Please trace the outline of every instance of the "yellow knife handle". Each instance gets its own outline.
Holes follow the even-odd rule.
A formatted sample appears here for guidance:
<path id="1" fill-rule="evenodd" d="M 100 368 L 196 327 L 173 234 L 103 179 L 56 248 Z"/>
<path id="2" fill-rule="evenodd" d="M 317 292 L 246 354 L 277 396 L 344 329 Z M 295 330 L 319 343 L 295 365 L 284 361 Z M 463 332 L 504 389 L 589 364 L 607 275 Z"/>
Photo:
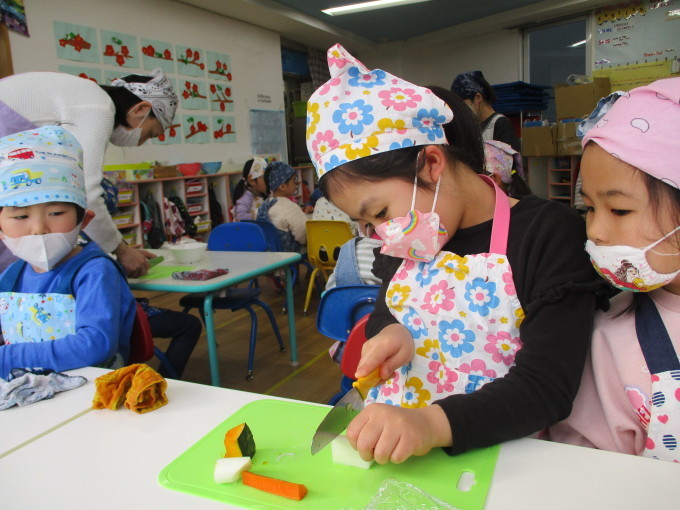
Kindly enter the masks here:
<path id="1" fill-rule="evenodd" d="M 375 386 L 381 381 L 380 372 L 380 367 L 375 369 L 368 375 L 360 378 L 354 382 L 353 382 L 352 386 L 358 390 L 362 397 L 362 398 L 366 398 L 367 393 L 371 388 Z"/>

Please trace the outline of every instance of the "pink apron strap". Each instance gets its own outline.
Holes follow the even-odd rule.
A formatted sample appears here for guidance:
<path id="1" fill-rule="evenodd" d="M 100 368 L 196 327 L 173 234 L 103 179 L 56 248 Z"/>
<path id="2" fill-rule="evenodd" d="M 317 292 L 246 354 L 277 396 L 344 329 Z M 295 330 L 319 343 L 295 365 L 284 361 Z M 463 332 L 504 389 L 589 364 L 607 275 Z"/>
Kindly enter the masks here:
<path id="1" fill-rule="evenodd" d="M 493 180 L 484 174 L 479 176 L 491 187 L 495 189 L 495 206 L 489 253 L 506 255 L 510 218 L 510 209 L 509 200 L 506 194 L 500 190 Z"/>

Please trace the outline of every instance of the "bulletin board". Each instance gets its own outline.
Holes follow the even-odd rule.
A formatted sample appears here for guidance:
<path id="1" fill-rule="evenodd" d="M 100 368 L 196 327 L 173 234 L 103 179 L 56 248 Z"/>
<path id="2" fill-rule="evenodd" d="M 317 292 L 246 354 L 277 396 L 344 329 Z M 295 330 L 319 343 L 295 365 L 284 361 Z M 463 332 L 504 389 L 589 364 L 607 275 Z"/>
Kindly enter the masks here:
<path id="1" fill-rule="evenodd" d="M 594 52 L 594 70 L 617 66 L 625 66 L 680 58 L 680 0 L 634 0 L 600 8 L 595 11 Z"/>
<path id="2" fill-rule="evenodd" d="M 285 112 L 276 110 L 250 110 L 250 129 L 252 154 L 282 154 L 283 160 L 287 162 L 287 147 L 285 117 Z"/>

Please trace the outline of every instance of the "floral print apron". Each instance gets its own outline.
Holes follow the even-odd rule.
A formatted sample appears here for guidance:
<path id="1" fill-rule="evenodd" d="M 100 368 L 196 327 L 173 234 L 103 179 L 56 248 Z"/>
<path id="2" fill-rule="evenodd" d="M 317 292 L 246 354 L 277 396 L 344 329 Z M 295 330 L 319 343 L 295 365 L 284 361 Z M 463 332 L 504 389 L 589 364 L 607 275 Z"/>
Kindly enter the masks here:
<path id="1" fill-rule="evenodd" d="M 636 331 L 640 345 L 652 378 L 651 414 L 648 427 L 644 456 L 674 462 L 680 462 L 680 398 L 680 361 L 664 324 L 654 303 L 648 295 L 642 294 L 643 298 L 636 310 Z"/>
<path id="2" fill-rule="evenodd" d="M 392 378 L 369 392 L 366 404 L 376 402 L 411 408 L 423 407 L 449 395 L 473 392 L 496 378 L 503 377 L 514 363 L 516 354 L 522 345 L 519 335 L 519 327 L 525 315 L 517 297 L 511 269 L 506 254 L 510 215 L 509 198 L 491 182 L 484 180 L 496 190 L 496 200 L 489 253 L 462 256 L 442 250 L 430 263 L 404 260 L 388 286 L 386 300 L 391 313 L 411 332 L 415 346 L 415 354 L 410 363 L 398 369 Z"/>

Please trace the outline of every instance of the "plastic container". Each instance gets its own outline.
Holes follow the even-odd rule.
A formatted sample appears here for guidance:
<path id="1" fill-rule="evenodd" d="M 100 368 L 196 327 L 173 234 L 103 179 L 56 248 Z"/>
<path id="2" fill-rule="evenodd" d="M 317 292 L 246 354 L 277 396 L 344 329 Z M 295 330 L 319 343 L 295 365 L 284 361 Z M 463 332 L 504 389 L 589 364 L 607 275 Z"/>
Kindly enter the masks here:
<path id="1" fill-rule="evenodd" d="M 123 214 L 113 215 L 112 218 L 113 221 L 116 226 L 131 224 L 133 219 L 133 214 L 131 213 L 125 213 L 127 214 Z"/>
<path id="2" fill-rule="evenodd" d="M 218 161 L 216 162 L 205 162 L 201 164 L 201 168 L 203 173 L 206 174 L 213 174 L 218 173 L 222 166 L 222 161 Z"/>
<path id="3" fill-rule="evenodd" d="M 168 248 L 178 264 L 189 264 L 197 262 L 203 257 L 207 247 L 207 243 L 201 243 L 197 242 L 195 243 L 188 243 L 172 245 Z"/>
<path id="4" fill-rule="evenodd" d="M 119 189 L 118 192 L 118 202 L 119 206 L 127 203 L 131 203 L 133 199 L 134 195 L 134 190 L 132 189 Z"/>
<path id="5" fill-rule="evenodd" d="M 177 169 L 182 175 L 187 176 L 195 176 L 200 172 L 201 168 L 201 163 L 185 163 L 177 165 Z"/>

